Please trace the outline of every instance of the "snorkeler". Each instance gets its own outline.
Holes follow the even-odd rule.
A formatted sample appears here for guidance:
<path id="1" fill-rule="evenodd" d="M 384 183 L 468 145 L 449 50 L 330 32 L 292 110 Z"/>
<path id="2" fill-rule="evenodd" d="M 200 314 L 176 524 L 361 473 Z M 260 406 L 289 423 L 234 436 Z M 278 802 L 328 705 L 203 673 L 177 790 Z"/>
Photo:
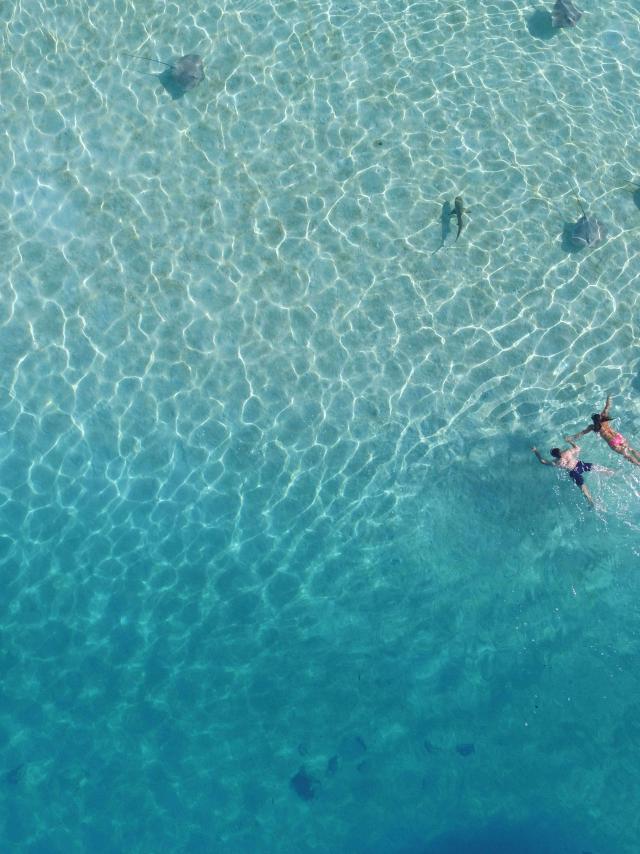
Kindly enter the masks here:
<path id="1" fill-rule="evenodd" d="M 566 437 L 567 441 L 571 441 L 590 432 L 593 432 L 600 435 L 614 452 L 620 454 L 635 465 L 640 466 L 640 452 L 630 447 L 628 442 L 623 435 L 613 430 L 609 423 L 612 419 L 609 415 L 611 400 L 610 394 L 601 413 L 592 415 L 592 423 L 584 429 L 573 436 Z"/>
<path id="2" fill-rule="evenodd" d="M 595 503 L 591 494 L 584 481 L 583 472 L 596 471 L 609 474 L 614 474 L 613 470 L 590 463 L 584 462 L 578 459 L 580 448 L 572 440 L 567 440 L 571 446 L 571 449 L 562 451 L 558 448 L 552 448 L 550 451 L 551 456 L 554 457 L 554 461 L 549 461 L 544 459 L 535 446 L 531 449 L 538 459 L 540 463 L 547 465 L 552 465 L 566 470 L 569 476 L 580 489 L 591 506 L 595 507 Z"/>

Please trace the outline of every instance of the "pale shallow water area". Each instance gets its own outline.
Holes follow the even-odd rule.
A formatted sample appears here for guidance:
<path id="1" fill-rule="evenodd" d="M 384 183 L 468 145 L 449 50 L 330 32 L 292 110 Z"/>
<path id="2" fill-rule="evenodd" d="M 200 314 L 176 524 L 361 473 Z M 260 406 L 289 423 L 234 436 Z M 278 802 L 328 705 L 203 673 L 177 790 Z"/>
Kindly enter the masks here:
<path id="1" fill-rule="evenodd" d="M 347 852 L 405 854 L 634 854 L 640 834 L 636 792 L 640 752 L 638 559 L 640 472 L 591 435 L 583 439 L 583 458 L 615 469 L 615 476 L 586 475 L 599 509 L 592 512 L 567 476 L 538 465 L 529 446 L 547 450 L 585 425 L 610 391 L 619 430 L 640 445 L 638 302 L 640 192 L 626 182 L 639 179 L 638 16 L 632 1 L 586 2 L 577 28 L 552 32 L 548 8 L 504 2 L 280 2 L 32 2 L 1 7 L 0 243 L 4 271 L 0 305 L 0 787 L 0 850 L 28 852 Z M 125 51 L 167 62 L 190 52 L 203 56 L 205 80 L 174 99 L 157 78 L 164 66 L 124 56 Z M 575 194 L 608 234 L 600 245 L 573 252 L 566 231 L 580 216 Z M 463 231 L 446 215 L 457 194 L 464 199 Z"/>

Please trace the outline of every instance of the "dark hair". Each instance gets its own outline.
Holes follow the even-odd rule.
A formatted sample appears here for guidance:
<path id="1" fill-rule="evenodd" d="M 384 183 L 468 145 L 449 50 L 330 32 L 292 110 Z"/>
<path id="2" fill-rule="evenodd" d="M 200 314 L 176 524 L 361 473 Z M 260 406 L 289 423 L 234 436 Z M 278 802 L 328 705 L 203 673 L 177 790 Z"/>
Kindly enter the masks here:
<path id="1" fill-rule="evenodd" d="M 599 431 L 602 423 L 613 420 L 609 416 L 603 415 L 597 413 L 593 413 L 591 417 L 592 418 L 594 430 L 597 432 Z"/>
<path id="2" fill-rule="evenodd" d="M 552 448 L 550 451 L 551 456 L 555 458 L 560 458 L 561 454 L 561 450 L 560 449 L 556 447 L 557 448 Z"/>

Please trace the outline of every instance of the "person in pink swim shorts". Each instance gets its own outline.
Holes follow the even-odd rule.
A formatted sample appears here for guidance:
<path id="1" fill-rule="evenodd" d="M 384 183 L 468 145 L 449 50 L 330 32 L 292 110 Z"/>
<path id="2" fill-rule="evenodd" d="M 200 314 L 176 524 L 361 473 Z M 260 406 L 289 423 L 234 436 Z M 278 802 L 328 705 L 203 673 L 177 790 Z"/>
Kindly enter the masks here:
<path id="1" fill-rule="evenodd" d="M 598 414 L 592 414 L 592 423 L 584 429 L 573 436 L 567 437 L 567 441 L 571 441 L 590 432 L 593 432 L 601 436 L 607 443 L 612 450 L 621 455 L 636 466 L 640 466 L 640 452 L 632 448 L 626 439 L 621 433 L 617 432 L 611 427 L 610 423 L 612 419 L 609 414 L 611 402 L 611 396 L 609 395 L 602 411 Z"/>

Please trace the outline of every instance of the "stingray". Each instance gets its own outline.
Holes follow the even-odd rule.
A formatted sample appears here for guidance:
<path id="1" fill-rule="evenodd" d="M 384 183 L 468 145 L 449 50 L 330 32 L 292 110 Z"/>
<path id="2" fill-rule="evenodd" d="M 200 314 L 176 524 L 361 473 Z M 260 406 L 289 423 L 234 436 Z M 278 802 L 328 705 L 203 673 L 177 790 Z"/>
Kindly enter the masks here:
<path id="1" fill-rule="evenodd" d="M 640 208 L 640 184 L 632 181 L 628 181 L 627 183 L 634 188 L 633 193 L 633 201 L 637 208 Z"/>
<path id="2" fill-rule="evenodd" d="M 575 26 L 583 13 L 569 0 L 556 0 L 552 13 L 552 24 L 553 28 L 563 28 Z"/>
<path id="3" fill-rule="evenodd" d="M 196 87 L 204 78 L 203 58 L 196 54 L 189 54 L 181 57 L 172 64 L 167 63 L 147 57 L 129 54 L 124 54 L 131 57 L 158 63 L 166 66 L 166 70 L 157 76 L 167 92 L 175 99 L 182 97 L 186 92 Z"/>
<path id="4" fill-rule="evenodd" d="M 314 799 L 318 783 L 316 779 L 309 775 L 303 766 L 290 780 L 290 786 L 302 800 L 309 801 Z"/>
<path id="5" fill-rule="evenodd" d="M 583 207 L 579 200 L 577 201 L 583 214 L 578 221 L 571 227 L 570 238 L 571 244 L 577 248 L 582 248 L 588 246 L 595 246 L 603 242 L 606 236 L 606 231 L 601 222 L 594 217 L 589 217 Z"/>

